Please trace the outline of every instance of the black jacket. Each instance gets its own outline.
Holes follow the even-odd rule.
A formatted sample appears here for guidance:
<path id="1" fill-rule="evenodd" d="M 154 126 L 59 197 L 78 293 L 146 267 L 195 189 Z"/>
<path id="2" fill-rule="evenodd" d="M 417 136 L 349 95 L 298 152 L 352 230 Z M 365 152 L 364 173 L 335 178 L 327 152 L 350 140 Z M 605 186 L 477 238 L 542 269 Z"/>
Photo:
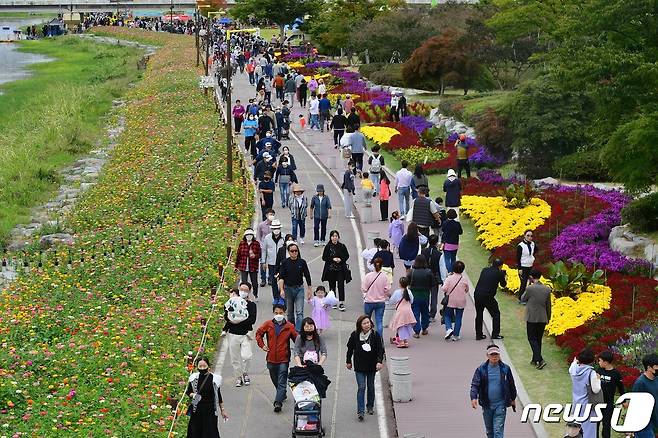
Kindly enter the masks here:
<path id="1" fill-rule="evenodd" d="M 440 259 L 442 252 L 435 247 L 429 247 L 422 250 L 421 253 L 427 260 L 428 266 L 434 275 L 438 275 L 440 280 Z"/>
<path id="2" fill-rule="evenodd" d="M 343 243 L 339 242 L 336 244 L 329 242 L 324 248 L 322 256 L 322 260 L 325 262 L 324 264 L 321 281 L 327 281 L 331 278 L 334 279 L 339 278 L 344 275 L 345 266 L 346 262 L 349 258 L 349 253 L 347 248 Z M 342 260 L 338 263 L 337 263 L 332 259 L 336 256 Z"/>
<path id="3" fill-rule="evenodd" d="M 498 268 L 492 266 L 483 269 L 481 273 L 474 291 L 474 295 L 480 295 L 493 297 L 496 293 L 498 286 L 505 287 L 506 283 L 505 272 Z"/>
<path id="4" fill-rule="evenodd" d="M 228 318 L 228 312 L 225 308 L 224 320 L 225 318 L 225 324 L 223 330 L 229 333 L 237 335 L 246 335 L 249 331 L 253 330 L 253 326 L 256 322 L 257 316 L 257 307 L 255 303 L 247 300 L 247 309 L 249 315 L 247 319 L 239 323 L 235 324 L 230 322 Z"/>
<path id="5" fill-rule="evenodd" d="M 383 363 L 384 353 L 384 345 L 381 337 L 374 328 L 367 342 L 362 342 L 357 331 L 352 332 L 348 341 L 347 346 L 346 363 L 352 364 L 352 358 L 354 358 L 353 370 L 357 372 L 375 372 L 377 363 Z M 361 346 L 366 343 L 370 343 L 370 351 L 366 352 Z"/>
<path id="6" fill-rule="evenodd" d="M 441 227 L 442 231 L 442 235 L 441 239 L 443 243 L 455 244 L 459 244 L 459 236 L 464 233 L 461 224 L 457 221 L 453 219 L 449 219 L 442 223 Z"/>

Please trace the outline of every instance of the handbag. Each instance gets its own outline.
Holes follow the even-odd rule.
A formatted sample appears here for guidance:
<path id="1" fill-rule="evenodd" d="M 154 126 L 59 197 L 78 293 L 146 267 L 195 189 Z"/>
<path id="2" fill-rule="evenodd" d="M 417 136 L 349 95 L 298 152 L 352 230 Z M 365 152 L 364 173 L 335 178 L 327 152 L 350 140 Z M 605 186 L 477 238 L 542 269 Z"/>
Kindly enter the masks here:
<path id="1" fill-rule="evenodd" d="M 201 401 L 202 397 L 199 393 L 204 386 L 207 380 L 211 373 L 209 372 L 208 372 L 205 377 L 200 387 L 197 388 L 197 391 L 194 397 L 188 406 L 186 413 L 187 416 L 191 416 L 193 412 L 196 412 L 196 407 L 200 401 Z"/>
<path id="2" fill-rule="evenodd" d="M 459 283 L 462 277 L 462 275 L 460 275 L 460 278 L 450 291 L 451 292 L 446 293 L 441 301 L 441 305 L 445 307 L 447 307 L 449 300 L 449 296 Z"/>
<path id="3" fill-rule="evenodd" d="M 350 283 L 352 280 L 352 274 L 348 264 L 346 263 L 344 263 L 344 275 L 345 283 Z"/>
<path id="4" fill-rule="evenodd" d="M 588 383 L 586 384 L 587 390 L 588 403 L 592 404 L 593 405 L 602 404 L 606 402 L 604 402 L 603 392 L 602 388 L 598 393 L 593 392 L 593 391 L 590 384 L 588 379 Z M 591 373 L 596 371 L 592 370 L 590 373 L 590 379 L 591 377 Z"/>

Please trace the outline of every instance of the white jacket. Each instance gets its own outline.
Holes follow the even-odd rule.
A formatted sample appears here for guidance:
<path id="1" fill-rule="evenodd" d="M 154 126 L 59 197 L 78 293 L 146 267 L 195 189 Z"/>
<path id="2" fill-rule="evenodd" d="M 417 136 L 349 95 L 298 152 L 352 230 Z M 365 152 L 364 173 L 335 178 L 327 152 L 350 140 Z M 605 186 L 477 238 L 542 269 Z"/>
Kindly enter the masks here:
<path id="1" fill-rule="evenodd" d="M 267 234 L 263 240 L 261 251 L 261 263 L 269 265 L 275 265 L 277 253 L 279 248 L 283 247 L 285 238 L 281 235 L 281 236 L 278 242 L 275 242 L 273 238 L 271 233 Z"/>

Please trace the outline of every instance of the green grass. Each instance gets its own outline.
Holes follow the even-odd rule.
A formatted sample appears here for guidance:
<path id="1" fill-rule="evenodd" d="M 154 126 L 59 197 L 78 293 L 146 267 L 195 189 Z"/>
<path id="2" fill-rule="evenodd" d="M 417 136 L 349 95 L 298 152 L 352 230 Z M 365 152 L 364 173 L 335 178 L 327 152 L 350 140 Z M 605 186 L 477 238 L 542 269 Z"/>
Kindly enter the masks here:
<path id="1" fill-rule="evenodd" d="M 278 27 L 276 28 L 261 27 L 260 30 L 260 36 L 264 39 L 269 42 L 271 40 L 272 36 L 276 36 L 278 39 L 280 36 L 280 31 Z"/>
<path id="2" fill-rule="evenodd" d="M 21 12 L 0 12 L 0 18 L 52 18 L 57 15 L 53 13 L 43 13 Z"/>
<path id="3" fill-rule="evenodd" d="M 567 356 L 562 349 L 558 347 L 552 337 L 544 337 L 542 353 L 548 365 L 540 372 L 529 364 L 532 354 L 526 336 L 526 329 L 524 319 L 524 307 L 517 303 L 517 298 L 501 291 L 497 296 L 501 312 L 501 330 L 505 337 L 504 344 L 532 401 L 545 405 L 549 403 L 565 403 L 571 401 L 571 382 L 567 369 Z M 461 214 L 460 218 L 464 233 L 460 240 L 459 259 L 465 262 L 467 274 L 475 285 L 482 268 L 488 265 L 490 253 L 477 242 L 477 231 L 469 218 Z M 430 194 L 432 198 L 439 196 L 444 197 L 442 190 L 445 174 L 429 174 Z M 390 152 L 382 151 L 386 164 L 392 171 L 400 170 L 400 163 Z M 562 436 L 564 426 L 560 424 L 544 424 L 549 436 Z M 371 149 L 373 143 L 368 145 Z"/>
<path id="4" fill-rule="evenodd" d="M 32 65 L 34 76 L 2 85 L 0 99 L 0 170 L 0 239 L 6 238 L 7 234 L 16 224 L 28 220 L 31 207 L 48 199 L 61 183 L 57 171 L 94 147 L 103 136 L 104 117 L 111 108 L 112 100 L 122 95 L 128 84 L 136 80 L 139 74 L 135 65 L 141 53 L 134 49 L 98 44 L 73 37 L 20 42 L 20 50 L 46 55 L 55 61 Z"/>

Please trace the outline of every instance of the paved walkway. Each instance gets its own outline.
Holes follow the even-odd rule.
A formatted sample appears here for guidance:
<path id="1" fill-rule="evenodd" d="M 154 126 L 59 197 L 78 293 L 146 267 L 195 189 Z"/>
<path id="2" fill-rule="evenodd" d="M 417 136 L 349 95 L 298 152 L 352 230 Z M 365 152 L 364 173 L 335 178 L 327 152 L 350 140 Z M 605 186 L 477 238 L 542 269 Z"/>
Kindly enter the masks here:
<path id="1" fill-rule="evenodd" d="M 474 328 L 475 308 L 471 297 L 464 314 L 461 342 L 448 342 L 444 340 L 445 329 L 438 322 L 431 325 L 427 336 L 411 340 L 411 348 L 400 350 L 388 343 L 387 356 L 409 356 L 413 380 L 413 400 L 409 403 L 394 403 L 394 410 L 399 436 L 435 438 L 446 437 L 472 437 L 485 436 L 481 414 L 481 410 L 475 411 L 470 407 L 469 392 L 471 378 L 476 367 L 486 359 L 484 350 L 489 341 L 476 341 Z M 334 165 L 334 158 L 338 168 L 330 169 L 335 178 L 341 182 L 344 171 L 343 162 L 333 145 L 331 134 L 308 130 L 301 132 L 297 127 L 294 132 L 307 144 L 319 161 L 328 166 Z M 379 203 L 374 199 L 371 213 L 373 221 L 363 224 L 364 204 L 357 179 L 356 210 L 360 215 L 359 221 L 362 235 L 380 236 L 388 239 L 388 222 L 380 222 Z M 517 413 L 508 410 L 505 437 L 527 438 L 536 436 L 530 425 L 520 423 L 521 403 L 517 402 Z M 398 202 L 392 187 L 392 196 L 389 202 L 389 213 L 398 210 Z M 405 274 L 401 260 L 396 258 L 395 279 Z M 292 119 L 296 121 L 300 110 L 298 106 L 293 109 Z M 392 335 L 387 328 L 383 337 L 387 339 Z M 441 188 L 431 187 L 435 197 Z M 509 363 L 509 357 L 503 352 L 503 360 Z M 371 248 L 374 242 L 370 241 L 365 244 Z"/>
<path id="2" fill-rule="evenodd" d="M 290 148 L 298 167 L 297 176 L 304 187 L 309 200 L 315 192 L 316 185 L 322 183 L 333 205 L 332 218 L 328 221 L 327 230 L 339 229 L 342 241 L 350 251 L 349 263 L 353 272 L 354 279 L 346 288 L 346 312 L 331 310 L 332 327 L 323 334 L 328 346 L 329 354 L 325 366 L 326 374 L 332 382 L 323 403 L 322 418 L 327 437 L 338 438 L 365 436 L 370 438 L 393 436 L 391 408 L 384 405 L 383 391 L 379 390 L 374 416 L 366 416 L 364 423 L 359 423 L 356 417 L 356 385 L 354 373 L 345 368 L 346 343 L 350 333 L 354 330 L 355 321 L 362 311 L 362 301 L 358 289 L 360 282 L 358 255 L 357 249 L 361 244 L 357 228 L 344 219 L 343 204 L 338 189 L 320 165 L 295 139 L 282 143 Z M 251 386 L 235 388 L 230 358 L 220 344 L 216 365 L 224 378 L 222 392 L 230 418 L 228 422 L 220 425 L 221 436 L 230 438 L 285 437 L 291 436 L 293 395 L 289 392 L 281 414 L 272 413 L 272 404 L 275 391 L 266 368 L 265 353 L 254 344 L 254 358 L 250 369 Z M 314 286 L 319 284 L 323 265 L 321 258 L 323 247 L 313 248 L 313 219 L 306 221 L 306 244 L 301 247 L 301 255 L 308 262 Z M 255 88 L 249 85 L 246 75 L 237 74 L 234 80 L 233 99 L 240 99 L 245 105 L 255 94 Z M 257 326 L 271 317 L 272 307 L 271 287 L 267 286 L 259 291 Z M 274 208 L 283 225 L 282 234 L 288 234 L 291 229 L 290 211 L 281 208 L 280 197 L 277 189 Z M 310 315 L 310 306 L 306 305 L 305 315 Z M 237 138 L 243 144 L 243 136 Z"/>

